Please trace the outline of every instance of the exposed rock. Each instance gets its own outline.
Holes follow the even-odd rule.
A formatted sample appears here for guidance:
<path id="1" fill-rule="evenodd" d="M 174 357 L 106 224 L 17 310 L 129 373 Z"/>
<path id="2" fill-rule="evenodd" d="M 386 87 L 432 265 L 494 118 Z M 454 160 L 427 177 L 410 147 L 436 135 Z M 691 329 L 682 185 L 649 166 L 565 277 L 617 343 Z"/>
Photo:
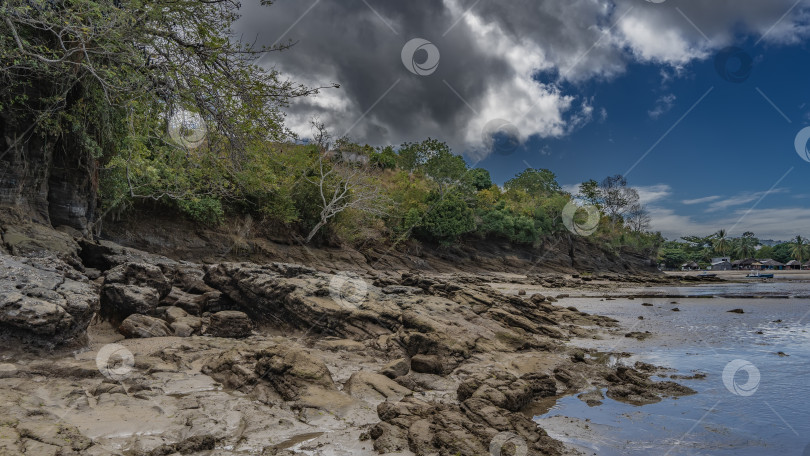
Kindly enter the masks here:
<path id="1" fill-rule="evenodd" d="M 407 359 L 401 358 L 391 362 L 386 365 L 380 370 L 380 374 L 384 375 L 389 378 L 394 379 L 406 375 L 410 369 L 410 365 Z"/>
<path id="2" fill-rule="evenodd" d="M 133 285 L 151 288 L 156 291 L 161 299 L 167 296 L 171 290 L 171 284 L 164 275 L 160 267 L 146 263 L 138 263 L 130 262 L 115 267 L 106 273 L 105 284 L 120 284 Z"/>
<path id="3" fill-rule="evenodd" d="M 129 316 L 135 314 L 153 314 L 159 303 L 159 294 L 155 289 L 147 287 L 117 283 L 103 284 L 100 297 L 101 305 L 101 315 L 105 318 L 111 319 L 114 323 L 122 321 Z"/>
<path id="4" fill-rule="evenodd" d="M 458 397 L 460 404 L 423 401 L 410 396 L 398 402 L 383 402 L 378 407 L 378 414 L 383 422 L 371 429 L 370 436 L 375 440 L 374 448 L 381 453 L 408 450 L 416 454 L 435 454 L 446 456 L 461 454 L 489 454 L 491 444 L 509 433 L 525 445 L 527 456 L 559 455 L 563 446 L 551 438 L 531 420 L 516 410 L 532 399 L 555 393 L 554 381 L 547 376 L 538 376 L 518 378 L 503 372 L 495 372 L 490 379 L 486 373 L 469 379 L 459 386 Z"/>
<path id="5" fill-rule="evenodd" d="M 385 376 L 367 371 L 360 371 L 353 374 L 350 378 L 344 385 L 344 391 L 354 397 L 373 402 L 377 402 L 389 399 L 398 400 L 411 393 L 409 389 L 404 387 Z"/>
<path id="6" fill-rule="evenodd" d="M 121 334 L 128 338 L 141 338 L 162 337 L 169 336 L 173 334 L 171 330 L 165 321 L 145 315 L 138 314 L 134 314 L 127 317 L 121 324 L 118 329 Z"/>
<path id="7" fill-rule="evenodd" d="M 83 339 L 87 327 L 93 314 L 99 310 L 98 297 L 92 284 L 63 262 L 55 258 L 43 259 L 23 258 L 0 254 L 0 326 L 4 335 L 18 336 L 31 341 L 49 344 L 57 344 L 79 339 Z"/>
<path id="8" fill-rule="evenodd" d="M 230 337 L 235 338 L 246 337 L 250 335 L 253 328 L 253 324 L 250 318 L 244 312 L 236 311 L 221 311 L 211 315 L 210 322 L 206 331 L 206 334 L 217 337 Z"/>
<path id="9" fill-rule="evenodd" d="M 441 359 L 435 355 L 423 355 L 419 354 L 412 357 L 411 362 L 411 368 L 414 372 L 423 373 L 427 373 L 439 375 L 443 374 L 445 370 Z"/>
<path id="10" fill-rule="evenodd" d="M 744 314 L 745 313 L 743 309 L 739 308 L 735 309 L 734 309 L 727 311 L 730 313 Z"/>

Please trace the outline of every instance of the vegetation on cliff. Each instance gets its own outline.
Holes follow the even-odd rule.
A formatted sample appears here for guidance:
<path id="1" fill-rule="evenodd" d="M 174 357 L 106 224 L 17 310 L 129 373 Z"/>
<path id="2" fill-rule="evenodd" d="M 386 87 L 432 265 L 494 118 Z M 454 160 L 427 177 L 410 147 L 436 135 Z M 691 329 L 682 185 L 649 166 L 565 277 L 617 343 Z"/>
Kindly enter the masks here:
<path id="1" fill-rule="evenodd" d="M 261 65 L 269 53 L 287 50 L 287 44 L 261 49 L 234 36 L 230 27 L 238 17 L 239 2 L 224 0 L 204 2 L 120 0 L 32 1 L 13 0 L 0 5 L 0 81 L 0 109 L 4 134 L 13 138 L 11 149 L 33 137 L 48 138 L 58 152 L 80 157 L 91 184 L 86 197 L 102 209 L 87 219 L 91 226 L 149 200 L 205 224 L 216 225 L 231 216 L 251 215 L 269 226 L 282 227 L 305 241 L 338 239 L 352 243 L 367 239 L 402 240 L 412 238 L 447 245 L 467 236 L 504 239 L 517 244 L 532 244 L 551 234 L 567 233 L 561 214 L 573 197 L 561 189 L 551 170 L 527 168 L 502 186 L 494 185 L 486 169 L 471 168 L 443 142 L 434 139 L 377 148 L 352 142 L 349 138 L 331 138 L 322 124 L 313 123 L 313 140 L 302 141 L 284 127 L 282 110 L 292 100 L 318 91 L 284 79 L 277 71 Z M 594 236 L 610 246 L 628 246 L 653 254 L 663 238 L 645 232 L 647 219 L 637 197 L 620 175 L 597 184 L 594 180 L 583 185 L 581 198 L 599 208 L 605 223 L 601 223 Z"/>

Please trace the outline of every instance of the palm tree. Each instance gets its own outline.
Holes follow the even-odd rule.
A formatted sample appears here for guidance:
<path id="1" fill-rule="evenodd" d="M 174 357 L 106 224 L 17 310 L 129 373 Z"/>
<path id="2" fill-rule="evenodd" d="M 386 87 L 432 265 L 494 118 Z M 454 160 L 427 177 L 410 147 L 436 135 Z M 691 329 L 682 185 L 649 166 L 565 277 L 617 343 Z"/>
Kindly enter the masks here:
<path id="1" fill-rule="evenodd" d="M 807 239 L 799 235 L 797 235 L 792 241 L 793 248 L 790 255 L 800 263 L 803 263 L 803 259 L 807 257 L 808 247 L 810 247 Z"/>
<path id="2" fill-rule="evenodd" d="M 748 232 L 743 233 L 742 237 L 739 238 L 736 243 L 736 254 L 739 259 L 744 259 L 751 258 L 756 252 L 756 247 L 759 242 L 755 236 L 753 232 L 748 231 Z"/>
<path id="3" fill-rule="evenodd" d="M 719 253 L 723 256 L 725 256 L 730 244 L 728 239 L 726 229 L 720 229 L 714 236 L 715 238 L 713 242 L 715 252 Z"/>

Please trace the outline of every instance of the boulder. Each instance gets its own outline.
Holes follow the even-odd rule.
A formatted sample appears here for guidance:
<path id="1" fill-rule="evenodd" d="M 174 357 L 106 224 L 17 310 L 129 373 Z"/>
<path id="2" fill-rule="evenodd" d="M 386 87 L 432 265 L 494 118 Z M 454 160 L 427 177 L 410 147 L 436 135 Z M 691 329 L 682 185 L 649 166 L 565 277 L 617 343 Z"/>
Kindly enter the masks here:
<path id="1" fill-rule="evenodd" d="M 145 315 L 138 314 L 134 314 L 127 317 L 121 324 L 118 329 L 121 334 L 128 338 L 140 338 L 163 337 L 174 335 L 165 321 Z"/>
<path id="2" fill-rule="evenodd" d="M 0 335 L 18 337 L 30 342 L 52 344 L 58 344 L 84 338 L 86 334 L 86 329 L 94 313 L 100 309 L 95 286 L 62 261 L 55 258 L 38 259 L 17 257 L 0 254 Z"/>
<path id="3" fill-rule="evenodd" d="M 175 336 L 180 337 L 191 337 L 194 333 L 194 329 L 190 326 L 184 323 L 178 322 L 172 322 L 170 326 Z"/>
<path id="4" fill-rule="evenodd" d="M 250 335 L 253 328 L 253 324 L 249 317 L 244 312 L 236 311 L 221 311 L 211 315 L 210 322 L 206 331 L 206 334 L 217 337 L 224 337 L 237 338 L 246 337 Z"/>
<path id="5" fill-rule="evenodd" d="M 112 283 L 102 286 L 100 298 L 101 306 L 101 313 L 102 317 L 110 319 L 114 322 L 119 322 L 133 314 L 152 314 L 158 306 L 160 297 L 157 291 L 153 288 L 117 283 Z"/>

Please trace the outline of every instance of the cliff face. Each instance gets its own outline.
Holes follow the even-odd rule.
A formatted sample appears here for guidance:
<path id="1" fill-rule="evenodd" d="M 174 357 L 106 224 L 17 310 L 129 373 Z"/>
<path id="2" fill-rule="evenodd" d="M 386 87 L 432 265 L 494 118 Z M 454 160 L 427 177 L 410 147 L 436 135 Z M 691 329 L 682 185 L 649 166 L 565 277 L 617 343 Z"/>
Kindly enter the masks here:
<path id="1" fill-rule="evenodd" d="M 35 222 L 56 226 L 67 226 L 85 232 L 95 210 L 97 188 L 95 183 L 96 163 L 77 147 L 70 147 L 71 137 L 52 138 L 35 133 L 32 123 L 12 123 L 8 117 L 0 112 L 0 133 L 2 154 L 0 158 L 0 206 L 12 207 L 28 216 Z"/>
<path id="2" fill-rule="evenodd" d="M 308 265 L 322 271 L 340 270 L 363 271 L 386 270 L 417 270 L 436 273 L 457 272 L 506 272 L 520 274 L 533 274 L 549 272 L 609 272 L 623 274 L 658 273 L 655 262 L 641 254 L 624 250 L 612 251 L 587 238 L 563 235 L 547 238 L 535 246 L 518 246 L 505 241 L 485 239 L 469 239 L 453 247 L 438 247 L 411 241 L 394 246 L 378 243 L 359 248 L 303 246 L 293 240 L 277 238 L 262 230 L 261 223 L 252 223 L 248 220 L 231 220 L 222 228 L 211 229 L 170 216 L 151 212 L 129 217 L 117 222 L 105 222 L 102 237 L 124 246 L 161 254 L 180 260 L 213 263 L 225 261 L 250 261 L 261 264 L 278 261 Z"/>

